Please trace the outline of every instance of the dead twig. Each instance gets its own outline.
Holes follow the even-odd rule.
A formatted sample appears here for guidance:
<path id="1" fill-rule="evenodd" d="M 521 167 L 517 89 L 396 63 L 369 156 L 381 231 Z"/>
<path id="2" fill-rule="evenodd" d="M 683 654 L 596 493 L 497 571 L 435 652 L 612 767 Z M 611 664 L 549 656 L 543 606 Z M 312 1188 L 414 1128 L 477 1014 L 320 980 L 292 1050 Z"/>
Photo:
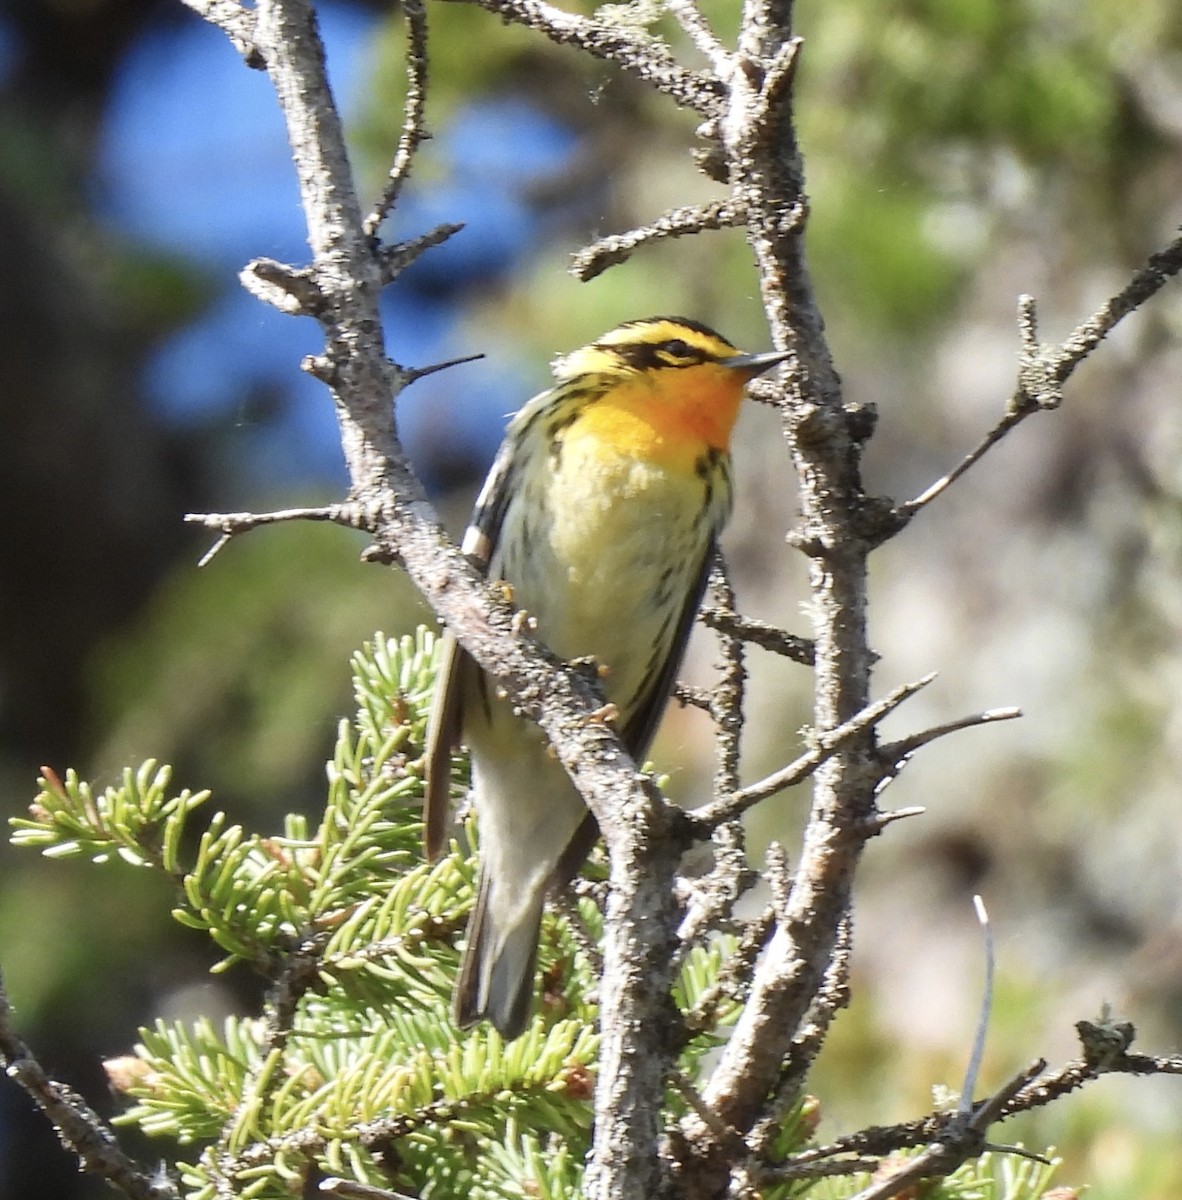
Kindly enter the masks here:
<path id="1" fill-rule="evenodd" d="M 896 513 L 906 521 L 942 494 L 1012 430 L 1034 412 L 1057 408 L 1062 401 L 1062 388 L 1075 370 L 1124 317 L 1133 313 L 1182 270 L 1182 234 L 1162 250 L 1151 255 L 1146 265 L 1135 273 L 1129 283 L 1080 324 L 1060 346 L 1043 345 L 1038 338 L 1036 301 L 1026 294 L 1019 298 L 1018 320 L 1022 349 L 1017 385 L 1002 419 L 959 464 L 913 499 L 896 507 Z"/>
<path id="2" fill-rule="evenodd" d="M 3 980 L 0 976 L 0 1058 L 7 1076 L 22 1088 L 51 1121 L 63 1146 L 77 1155 L 83 1171 L 104 1178 L 131 1200 L 177 1200 L 179 1193 L 168 1177 L 149 1175 L 120 1148 L 111 1129 L 78 1094 L 65 1084 L 51 1078 L 16 1032 L 12 1022 L 12 1011 Z"/>

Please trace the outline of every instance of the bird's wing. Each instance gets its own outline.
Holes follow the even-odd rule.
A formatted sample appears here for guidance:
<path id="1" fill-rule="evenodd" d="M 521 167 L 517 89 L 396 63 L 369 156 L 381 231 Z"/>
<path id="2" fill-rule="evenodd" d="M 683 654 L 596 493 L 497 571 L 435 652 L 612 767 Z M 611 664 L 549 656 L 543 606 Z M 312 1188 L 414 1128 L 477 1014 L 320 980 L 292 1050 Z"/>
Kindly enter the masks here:
<path id="1" fill-rule="evenodd" d="M 622 741 L 636 761 L 640 765 L 659 724 L 676 679 L 708 579 L 716 545 L 715 539 L 711 538 L 702 559 L 694 585 L 688 591 L 666 658 L 637 707 L 620 731 Z"/>
<path id="2" fill-rule="evenodd" d="M 451 755 L 462 734 L 464 680 L 474 675 L 474 665 L 452 633 L 444 635 L 434 698 L 428 722 L 425 756 L 424 840 L 428 859 L 435 860 L 444 851 L 450 818 Z M 507 440 L 502 446 L 477 499 L 472 519 L 462 543 L 462 550 L 479 572 L 486 575 L 497 543 L 510 495 L 514 468 L 511 442 Z"/>
<path id="3" fill-rule="evenodd" d="M 450 632 L 444 635 L 434 697 L 428 721 L 425 756 L 424 842 L 427 856 L 432 862 L 439 857 L 445 846 L 450 814 L 451 755 L 460 738 L 462 712 L 459 683 L 462 661 L 467 656 Z"/>

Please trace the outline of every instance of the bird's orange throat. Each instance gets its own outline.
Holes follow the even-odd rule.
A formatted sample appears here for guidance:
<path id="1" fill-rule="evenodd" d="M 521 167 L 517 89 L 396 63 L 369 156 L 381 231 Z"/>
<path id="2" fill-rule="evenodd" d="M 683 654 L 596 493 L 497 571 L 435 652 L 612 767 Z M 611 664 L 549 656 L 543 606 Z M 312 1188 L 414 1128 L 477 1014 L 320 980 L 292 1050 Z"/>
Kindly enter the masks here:
<path id="1" fill-rule="evenodd" d="M 588 406 L 579 421 L 585 433 L 602 440 L 624 455 L 664 464 L 694 461 L 705 449 L 727 451 L 743 394 L 744 379 L 717 364 L 707 363 L 691 368 L 658 373 L 655 379 L 640 377 L 621 384 Z"/>

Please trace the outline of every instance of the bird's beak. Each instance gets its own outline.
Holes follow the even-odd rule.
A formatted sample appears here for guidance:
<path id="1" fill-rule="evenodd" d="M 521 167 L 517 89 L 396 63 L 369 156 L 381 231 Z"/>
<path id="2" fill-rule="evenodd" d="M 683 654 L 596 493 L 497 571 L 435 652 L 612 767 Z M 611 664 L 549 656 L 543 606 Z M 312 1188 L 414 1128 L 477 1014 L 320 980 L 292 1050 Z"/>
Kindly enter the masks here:
<path id="1" fill-rule="evenodd" d="M 736 371 L 749 380 L 761 374 L 790 357 L 791 351 L 772 351 L 758 354 L 739 354 L 721 360 L 721 365 Z"/>

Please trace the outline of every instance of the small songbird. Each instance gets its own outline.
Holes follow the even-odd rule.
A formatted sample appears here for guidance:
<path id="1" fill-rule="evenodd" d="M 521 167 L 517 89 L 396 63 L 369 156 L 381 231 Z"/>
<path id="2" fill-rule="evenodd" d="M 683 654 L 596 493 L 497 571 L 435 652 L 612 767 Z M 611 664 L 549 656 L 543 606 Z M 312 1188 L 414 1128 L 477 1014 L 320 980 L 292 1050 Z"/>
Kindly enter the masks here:
<path id="1" fill-rule="evenodd" d="M 657 317 L 627 322 L 554 364 L 555 386 L 532 399 L 515 416 L 479 496 L 462 548 L 489 579 L 508 582 L 515 604 L 535 620 L 537 636 L 562 658 L 595 657 L 621 739 L 634 758 L 642 760 L 663 712 L 701 599 L 714 545 L 732 507 L 730 439 L 746 383 L 786 358 L 786 353 L 743 354 L 708 326 L 683 318 Z M 544 898 L 573 879 L 598 836 L 598 826 L 535 723 L 513 714 L 510 704 L 449 634 L 445 645 L 427 741 L 426 849 L 434 860 L 447 841 L 451 749 L 461 741 L 468 745 L 480 843 L 480 882 L 455 996 L 455 1018 L 462 1029 L 486 1017 L 508 1041 L 522 1033 L 528 1020 Z"/>

